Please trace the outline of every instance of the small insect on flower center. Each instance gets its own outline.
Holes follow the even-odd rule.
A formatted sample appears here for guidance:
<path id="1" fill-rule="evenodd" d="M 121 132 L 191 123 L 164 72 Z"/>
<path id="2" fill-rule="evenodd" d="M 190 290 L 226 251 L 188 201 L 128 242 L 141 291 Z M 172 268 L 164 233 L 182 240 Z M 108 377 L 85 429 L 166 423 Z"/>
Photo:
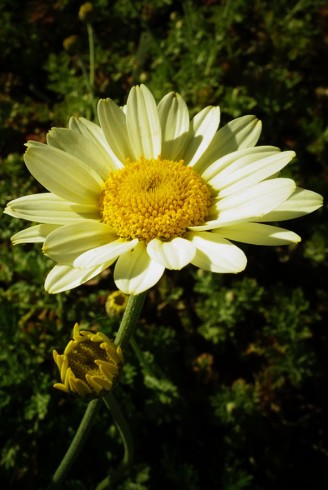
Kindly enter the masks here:
<path id="1" fill-rule="evenodd" d="M 153 239 L 169 240 L 175 237 L 183 236 L 188 227 L 204 224 L 213 200 L 211 190 L 202 178 L 192 168 L 185 165 L 183 160 L 177 161 L 165 160 L 159 157 L 155 159 L 146 159 L 142 157 L 138 160 L 132 162 L 128 160 L 124 168 L 111 174 L 104 184 L 100 200 L 101 217 L 103 222 L 112 226 L 120 237 L 127 239 L 137 238 L 147 243 Z"/>

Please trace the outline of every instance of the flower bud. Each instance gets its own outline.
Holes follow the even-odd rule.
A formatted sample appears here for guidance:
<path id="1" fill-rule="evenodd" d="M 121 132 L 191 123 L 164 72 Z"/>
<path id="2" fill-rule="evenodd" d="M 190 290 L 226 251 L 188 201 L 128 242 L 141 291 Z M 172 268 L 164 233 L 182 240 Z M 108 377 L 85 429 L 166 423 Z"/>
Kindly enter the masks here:
<path id="1" fill-rule="evenodd" d="M 79 331 L 79 325 L 76 323 L 73 330 L 73 339 L 68 342 L 63 354 L 59 354 L 54 349 L 53 354 L 54 360 L 60 372 L 61 383 L 54 384 L 54 387 L 66 393 L 74 393 L 81 397 L 98 397 L 111 390 L 117 381 L 124 361 L 121 348 L 108 339 L 107 336 L 100 332 L 95 333 L 84 330 Z"/>
<path id="2" fill-rule="evenodd" d="M 93 4 L 90 2 L 86 2 L 80 6 L 79 13 L 79 19 L 84 22 L 89 23 L 87 22 L 92 22 L 94 15 Z"/>
<path id="3" fill-rule="evenodd" d="M 66 51 L 70 54 L 74 54 L 77 53 L 79 41 L 78 43 L 78 38 L 76 35 L 72 35 L 67 37 L 66 37 L 63 42 L 63 46 L 65 50 Z"/>
<path id="4" fill-rule="evenodd" d="M 108 295 L 105 306 L 106 312 L 108 316 L 118 316 L 123 314 L 127 305 L 129 296 L 118 290 L 119 291 L 115 291 Z"/>

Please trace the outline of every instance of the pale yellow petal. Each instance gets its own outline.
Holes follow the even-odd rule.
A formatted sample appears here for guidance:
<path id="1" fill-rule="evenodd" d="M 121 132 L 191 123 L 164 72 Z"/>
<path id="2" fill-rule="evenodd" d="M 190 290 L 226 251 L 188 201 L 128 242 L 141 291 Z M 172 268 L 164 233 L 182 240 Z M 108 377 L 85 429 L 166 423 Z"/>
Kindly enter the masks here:
<path id="1" fill-rule="evenodd" d="M 81 117 L 71 117 L 69 121 L 69 129 L 73 130 L 81 134 L 85 137 L 92 141 L 96 142 L 103 146 L 105 150 L 108 150 L 108 146 L 103 132 L 100 126 L 93 122 L 85 118 Z"/>
<path id="2" fill-rule="evenodd" d="M 138 242 L 138 238 L 130 241 L 125 241 L 121 239 L 116 239 L 111 242 L 91 249 L 78 256 L 73 263 L 74 267 L 84 269 L 98 266 L 105 262 L 116 259 L 116 258 L 134 248 Z"/>
<path id="3" fill-rule="evenodd" d="M 117 287 L 126 294 L 138 294 L 149 289 L 157 283 L 164 273 L 165 267 L 151 259 L 147 252 L 145 244 L 140 241 L 134 249 L 119 257 L 115 266 L 114 275 L 114 280 Z"/>
<path id="4" fill-rule="evenodd" d="M 235 151 L 220 158 L 206 168 L 206 170 L 201 174 L 204 180 L 208 182 L 218 177 L 223 173 L 229 174 L 230 170 L 235 171 L 242 169 L 245 165 L 270 156 L 280 153 L 280 148 L 269 146 L 260 146 L 258 147 L 253 147 Z"/>
<path id="5" fill-rule="evenodd" d="M 112 242 L 117 239 L 117 236 L 107 224 L 89 221 L 63 226 L 49 234 L 44 242 L 43 249 L 44 254 L 61 264 L 72 265 L 74 261 L 78 256 L 87 251 L 105 244 Z"/>
<path id="6" fill-rule="evenodd" d="M 62 225 L 43 224 L 33 226 L 14 234 L 11 238 L 13 245 L 21 244 L 26 243 L 40 243 L 44 242 L 47 235 Z"/>
<path id="7" fill-rule="evenodd" d="M 104 180 L 108 178 L 109 173 L 117 169 L 117 168 L 108 152 L 106 152 L 103 146 L 94 139 L 94 140 L 89 139 L 76 131 L 65 128 L 53 128 L 47 135 L 47 143 L 76 157 L 87 166 L 94 170 Z"/>
<path id="8" fill-rule="evenodd" d="M 116 157 L 116 161 L 120 162 L 120 166 L 122 167 L 128 157 L 134 159 L 135 157 L 135 153 L 131 147 L 128 135 L 126 116 L 122 109 L 110 99 L 104 99 L 99 101 L 98 106 L 98 114 L 99 120 L 108 144 L 112 150 Z"/>
<path id="9" fill-rule="evenodd" d="M 88 219 L 92 220 L 99 221 L 99 216 L 98 205 L 87 205 L 69 202 L 51 193 L 41 193 L 18 198 L 8 203 L 4 211 L 7 214 L 14 217 L 42 223 L 61 224 L 67 224 Z"/>
<path id="10" fill-rule="evenodd" d="M 287 245 L 293 243 L 297 243 L 301 241 L 300 236 L 293 232 L 279 227 L 249 222 L 216 229 L 212 230 L 217 234 L 230 240 L 257 245 L 270 246 Z"/>
<path id="11" fill-rule="evenodd" d="M 101 266 L 85 270 L 78 269 L 67 265 L 57 265 L 51 270 L 46 279 L 45 284 L 45 288 L 48 293 L 53 294 L 59 293 L 65 291 L 70 290 L 83 284 L 99 274 L 108 267 L 111 263 L 103 264 Z"/>
<path id="12" fill-rule="evenodd" d="M 136 158 L 143 156 L 147 159 L 157 158 L 161 153 L 161 128 L 156 103 L 154 98 L 150 91 L 143 85 L 132 87 L 128 97 L 126 114 L 128 135 L 129 135 L 130 144 Z"/>
<path id="13" fill-rule="evenodd" d="M 74 156 L 48 145 L 38 146 L 28 144 L 28 148 L 24 156 L 26 165 L 31 174 L 48 190 L 61 198 L 72 202 L 90 205 L 97 205 L 103 181 L 98 174 Z"/>
<path id="14" fill-rule="evenodd" d="M 169 241 L 164 242 L 158 239 L 153 239 L 147 246 L 147 251 L 151 258 L 168 269 L 180 270 L 181 269 L 191 262 L 194 257 L 196 252 L 195 247 L 191 242 L 183 238 L 177 237 Z"/>
<path id="15" fill-rule="evenodd" d="M 183 98 L 178 94 L 174 92 L 170 92 L 169 94 L 165 95 L 158 105 L 158 110 L 160 122 L 162 130 L 162 149 L 161 156 L 166 159 L 175 160 L 178 156 L 185 143 L 188 136 L 189 126 L 189 115 L 187 106 Z"/>
<path id="16" fill-rule="evenodd" d="M 69 128 L 81 134 L 89 140 L 98 144 L 102 146 L 104 150 L 109 156 L 111 160 L 112 164 L 112 171 L 122 168 L 122 164 L 108 144 L 103 131 L 101 127 L 94 123 L 82 117 L 71 117 L 69 123 Z"/>
<path id="17" fill-rule="evenodd" d="M 218 131 L 215 135 L 210 145 L 195 165 L 195 169 L 201 173 L 209 166 L 216 161 L 224 156 L 237 151 L 255 146 L 261 133 L 262 126 L 261 122 L 255 116 L 247 115 L 234 119 Z"/>
<path id="18" fill-rule="evenodd" d="M 201 269 L 218 273 L 238 273 L 245 269 L 247 263 L 247 259 L 243 251 L 218 234 L 209 232 L 199 232 L 201 233 L 189 232 L 186 236 L 196 248 L 196 254 L 191 263 Z"/>
<path id="19" fill-rule="evenodd" d="M 300 217 L 309 214 L 323 206 L 323 199 L 322 195 L 312 191 L 300 188 L 297 188 L 293 194 L 285 201 L 278 206 L 272 211 L 258 219 L 253 221 L 260 221 L 267 222 L 288 220 Z"/>
<path id="20" fill-rule="evenodd" d="M 271 179 L 261 182 L 230 196 L 224 198 L 216 203 L 211 211 L 213 218 L 208 221 L 203 225 L 190 227 L 191 230 L 198 231 L 210 230 L 218 227 L 231 225 L 246 221 L 253 220 L 257 217 L 261 217 L 268 213 L 284 202 L 293 192 L 295 188 L 295 183 L 292 179 L 279 178 L 275 179 Z"/>
<path id="21" fill-rule="evenodd" d="M 292 151 L 285 151 L 272 154 L 263 158 L 252 155 L 245 157 L 237 161 L 211 179 L 208 183 L 210 186 L 219 191 L 219 196 L 222 198 L 237 193 L 246 188 L 248 188 L 264 180 L 277 173 L 287 165 L 296 154 Z"/>
<path id="22" fill-rule="evenodd" d="M 210 106 L 205 108 L 193 118 L 190 124 L 189 135 L 184 148 L 178 156 L 183 159 L 185 163 L 191 166 L 195 165 L 208 147 L 212 140 L 218 128 L 220 120 L 220 107 L 212 107 Z"/>

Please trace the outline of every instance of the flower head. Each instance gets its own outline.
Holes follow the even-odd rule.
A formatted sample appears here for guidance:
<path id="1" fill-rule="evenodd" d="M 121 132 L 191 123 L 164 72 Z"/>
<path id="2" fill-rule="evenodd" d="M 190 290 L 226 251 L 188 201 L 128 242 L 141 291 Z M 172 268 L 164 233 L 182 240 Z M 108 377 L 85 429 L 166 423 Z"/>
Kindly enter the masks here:
<path id="1" fill-rule="evenodd" d="M 62 355 L 58 354 L 56 350 L 53 351 L 53 356 L 60 373 L 61 383 L 56 383 L 54 387 L 67 393 L 74 393 L 81 397 L 90 396 L 96 397 L 102 395 L 105 391 L 110 391 L 117 380 L 119 375 L 120 369 L 123 363 L 123 356 L 121 348 L 113 343 L 101 332 L 94 333 L 87 331 L 79 330 L 79 325 L 75 324 L 73 331 L 73 339 L 69 341 Z"/>
<path id="2" fill-rule="evenodd" d="M 80 7 L 78 15 L 80 20 L 84 22 L 90 22 L 94 17 L 94 10 L 93 5 L 91 2 L 87 2 L 83 4 Z"/>
<path id="3" fill-rule="evenodd" d="M 106 301 L 105 305 L 106 313 L 110 316 L 116 316 L 123 315 L 127 305 L 129 296 L 125 294 L 122 291 L 118 290 L 109 294 Z"/>
<path id="4" fill-rule="evenodd" d="M 63 42 L 63 46 L 66 51 L 71 54 L 75 54 L 77 52 L 78 48 L 79 40 L 77 36 L 75 35 L 71 35 L 67 37 L 66 37 Z"/>
<path id="5" fill-rule="evenodd" d="M 211 272 L 238 273 L 245 268 L 247 260 L 243 251 L 229 240 L 260 245 L 281 245 L 299 242 L 301 237 L 290 231 L 267 223 L 300 217 L 317 209 L 322 205 L 322 197 L 314 192 L 298 188 L 292 179 L 279 177 L 279 173 L 295 155 L 292 151 L 282 151 L 272 146 L 255 146 L 261 131 L 261 123 L 253 116 L 240 117 L 218 130 L 220 115 L 219 107 L 207 107 L 190 120 L 186 104 L 180 94 L 168 93 L 157 105 L 150 91 L 142 85 L 131 88 L 126 107 L 119 107 L 110 99 L 100 100 L 98 107 L 99 126 L 83 118 L 71 118 L 68 129 L 54 128 L 47 134 L 47 145 L 29 141 L 24 160 L 30 172 L 49 192 L 19 198 L 9 203 L 5 211 L 12 216 L 40 223 L 12 236 L 13 243 L 43 242 L 43 252 L 57 263 L 46 279 L 45 287 L 51 294 L 71 289 L 97 275 L 115 262 L 114 279 L 118 288 L 126 294 L 139 294 L 156 284 L 166 268 L 179 270 L 189 264 Z"/>

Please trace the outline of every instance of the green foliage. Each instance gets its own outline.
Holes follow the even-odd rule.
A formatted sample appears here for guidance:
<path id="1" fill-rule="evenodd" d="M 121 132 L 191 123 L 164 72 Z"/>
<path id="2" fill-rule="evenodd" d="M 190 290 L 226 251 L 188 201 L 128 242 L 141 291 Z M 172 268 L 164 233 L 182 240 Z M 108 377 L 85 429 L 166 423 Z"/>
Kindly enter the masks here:
<path id="1" fill-rule="evenodd" d="M 148 486 L 149 478 L 149 468 L 145 466 L 139 466 L 141 467 L 136 467 L 135 474 L 128 477 L 125 481 L 120 483 L 117 487 L 117 490 L 147 490 Z"/>
<path id="2" fill-rule="evenodd" d="M 263 287 L 259 287 L 256 281 L 253 279 L 245 277 L 242 281 L 237 280 L 233 284 L 233 288 L 223 287 L 223 282 L 220 276 L 219 280 L 214 276 L 203 271 L 199 271 L 198 275 L 199 279 L 196 288 L 196 292 L 200 293 L 199 299 L 196 304 L 196 311 L 201 320 L 201 325 L 198 332 L 206 339 L 214 343 L 225 342 L 229 336 L 232 340 L 235 335 L 235 328 L 240 322 L 245 320 L 247 312 L 252 314 L 259 306 L 263 297 L 264 291 Z M 208 294 L 209 289 L 212 293 L 209 298 Z"/>
<path id="3" fill-rule="evenodd" d="M 102 409 L 88 442 L 64 487 L 90 490 L 108 474 L 116 490 L 166 489 L 271 490 L 278 488 L 327 488 L 327 347 L 327 220 L 323 211 L 289 224 L 304 240 L 298 247 L 243 247 L 249 260 L 246 271 L 238 276 L 213 274 L 189 268 L 179 271 L 167 271 L 159 284 L 150 291 L 136 336 L 126 355 L 124 372 L 116 392 L 135 438 L 135 463 L 124 481 L 114 481 L 122 456 L 121 438 L 108 413 Z M 23 165 L 24 143 L 29 139 L 45 141 L 46 132 L 54 125 L 66 126 L 71 115 L 93 118 L 96 99 L 109 96 L 122 105 L 132 84 L 146 83 L 158 100 L 169 90 L 178 90 L 186 99 L 193 114 L 207 105 L 221 105 L 222 123 L 251 111 L 263 120 L 262 144 L 270 144 L 297 151 L 297 162 L 286 170 L 301 186 L 327 194 L 327 133 L 325 115 L 327 99 L 324 46 L 327 8 L 323 0 L 278 1 L 193 1 L 95 0 L 93 25 L 95 74 L 93 86 L 89 77 L 90 63 L 87 25 L 78 19 L 80 3 L 73 0 L 28 0 L 24 2 L 0 0 L 0 38 L 3 62 L 0 77 L 0 209 L 11 199 L 43 190 Z M 2 488 L 45 488 L 72 438 L 85 409 L 85 403 L 54 391 L 52 385 L 59 377 L 51 361 L 52 349 L 63 350 L 76 320 L 85 328 L 100 329 L 113 338 L 118 328 L 119 317 L 107 317 L 105 305 L 108 294 L 115 289 L 110 270 L 74 291 L 54 296 L 46 294 L 42 284 L 53 263 L 41 255 L 39 244 L 11 247 L 10 237 L 28 225 L 4 215 L 0 222 L 0 389 L 1 427 L 0 482 Z"/>

